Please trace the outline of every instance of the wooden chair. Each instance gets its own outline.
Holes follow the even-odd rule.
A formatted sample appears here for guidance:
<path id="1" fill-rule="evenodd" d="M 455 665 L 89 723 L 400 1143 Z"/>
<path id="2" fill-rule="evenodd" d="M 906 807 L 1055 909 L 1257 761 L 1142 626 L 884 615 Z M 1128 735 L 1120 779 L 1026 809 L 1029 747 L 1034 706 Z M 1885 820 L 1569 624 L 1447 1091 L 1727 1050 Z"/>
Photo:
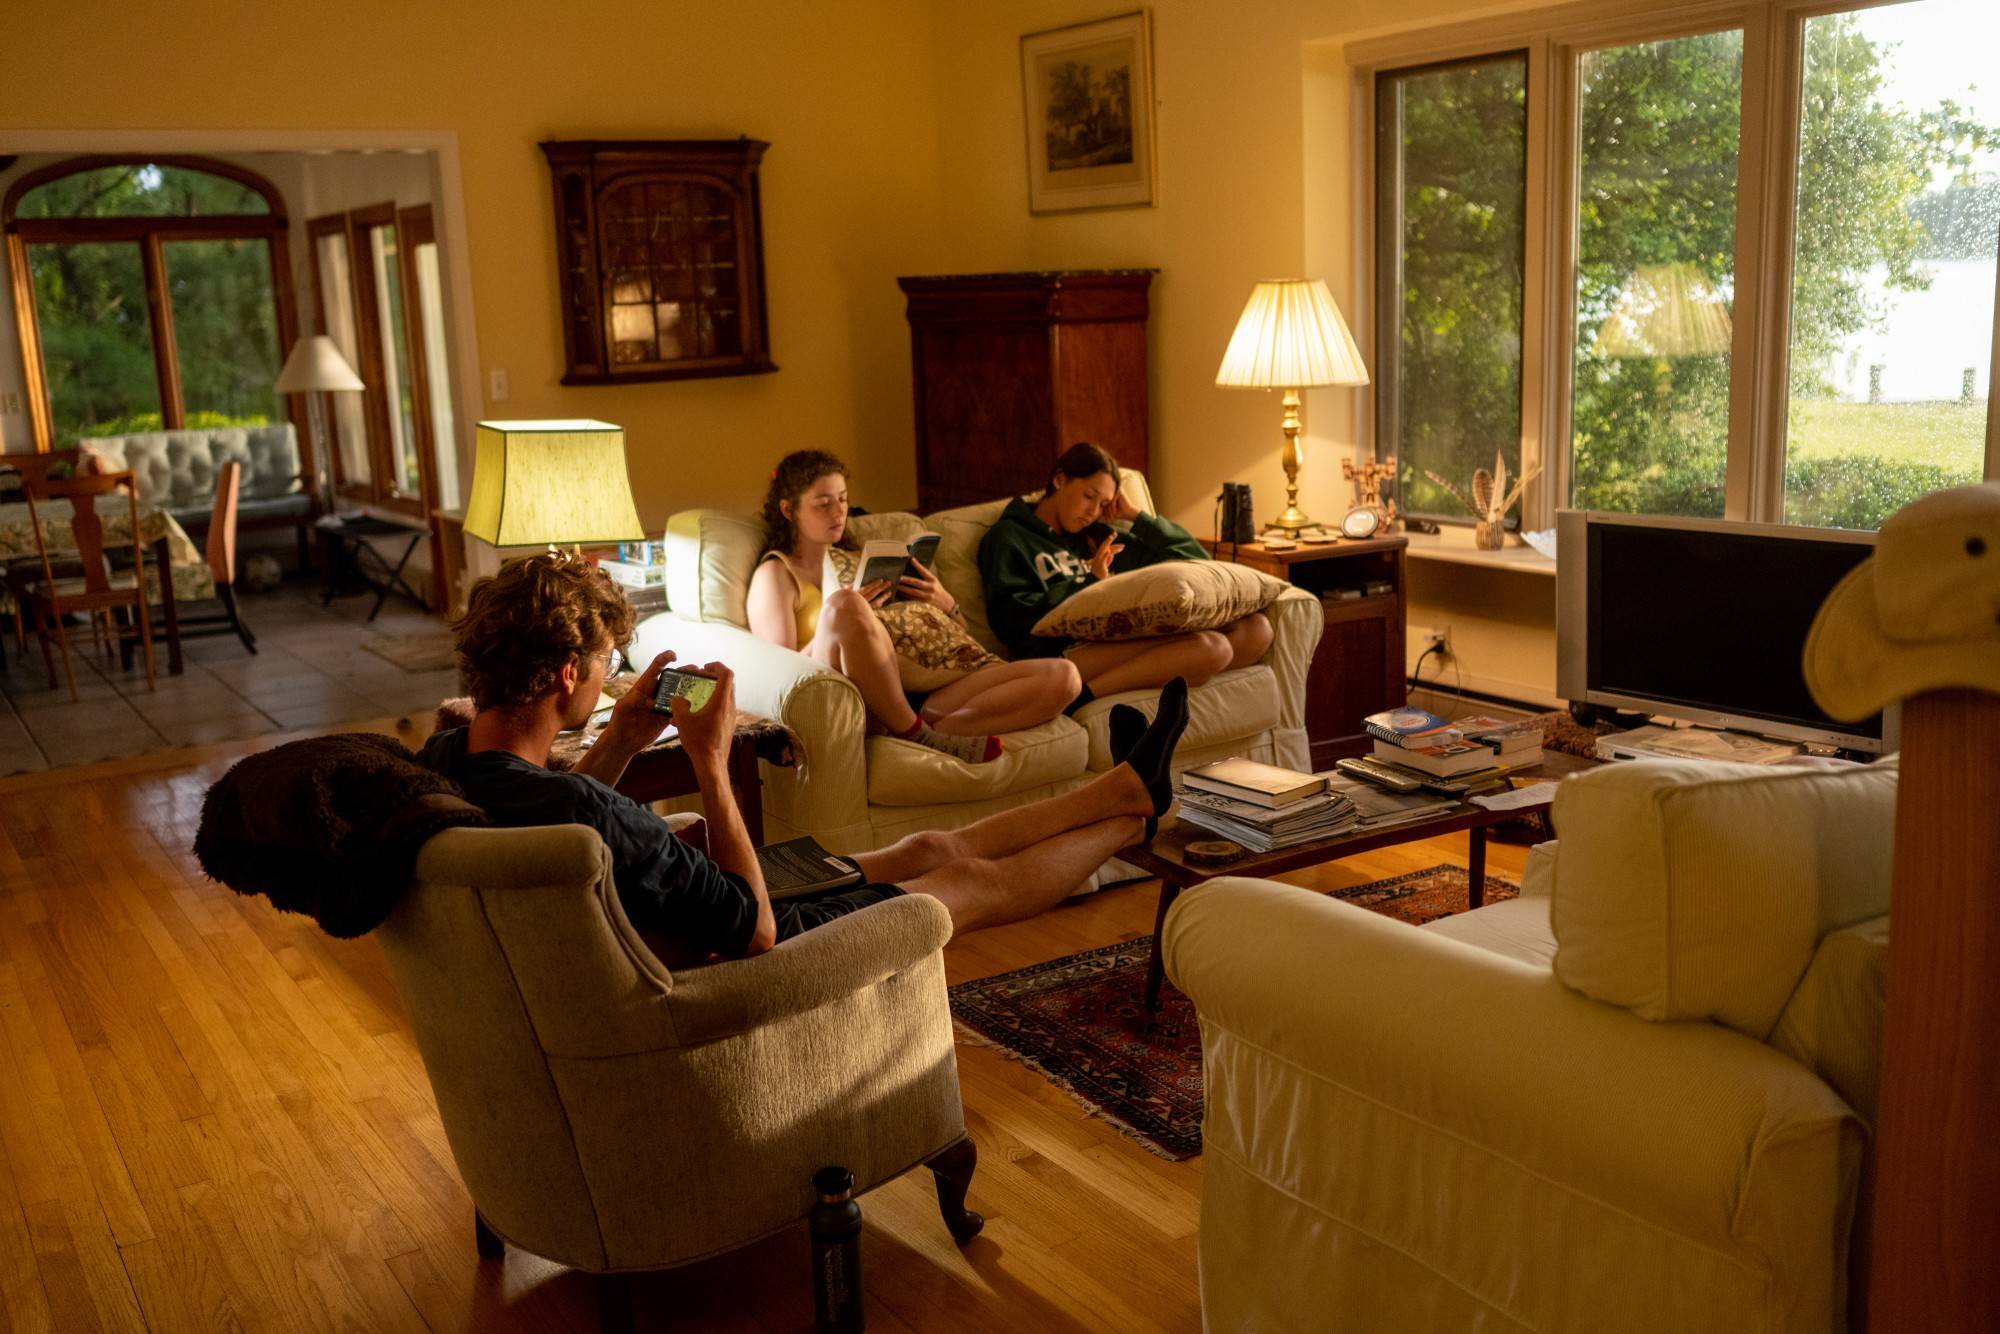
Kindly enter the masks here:
<path id="1" fill-rule="evenodd" d="M 215 586 L 219 610 L 190 615 L 184 610 L 177 613 L 175 633 L 182 638 L 234 632 L 251 654 L 257 654 L 256 637 L 243 618 L 233 588 L 236 555 L 237 511 L 242 469 L 241 463 L 233 460 L 223 465 L 216 475 L 215 497 L 206 539 L 206 558 Z M 130 639 L 123 641 L 121 651 L 125 666 L 130 664 L 132 646 Z M 159 578 L 171 578 L 171 570 L 158 571 Z M 163 625 L 159 632 L 168 633 Z"/>
<path id="2" fill-rule="evenodd" d="M 52 471 L 60 471 L 66 476 L 73 475 L 79 463 L 80 453 L 76 448 L 43 452 L 0 453 L 0 503 L 19 503 L 30 495 L 47 498 L 42 486 Z M 40 572 L 37 558 L 23 555 L 5 562 L 9 591 L 13 595 L 15 640 L 25 653 L 27 641 L 26 602 L 24 588 Z M 64 568 L 65 575 L 81 572 Z"/>
<path id="3" fill-rule="evenodd" d="M 47 479 L 26 493 L 41 566 L 41 579 L 26 589 L 48 671 L 51 690 L 56 684 L 51 638 L 61 649 L 72 702 L 79 700 L 64 617 L 79 610 L 95 618 L 102 611 L 129 606 L 143 650 L 149 691 L 155 688 L 150 615 L 145 595 L 143 543 L 139 532 L 137 500 L 130 471 L 65 480 Z M 95 508 L 97 497 L 117 493 L 122 486 L 129 511 L 133 562 L 131 570 L 112 573 L 105 558 L 103 523 Z M 44 530 L 37 489 L 45 502 L 67 498 L 72 508 L 72 540 L 81 564 L 81 576 L 62 578 L 57 575 Z"/>

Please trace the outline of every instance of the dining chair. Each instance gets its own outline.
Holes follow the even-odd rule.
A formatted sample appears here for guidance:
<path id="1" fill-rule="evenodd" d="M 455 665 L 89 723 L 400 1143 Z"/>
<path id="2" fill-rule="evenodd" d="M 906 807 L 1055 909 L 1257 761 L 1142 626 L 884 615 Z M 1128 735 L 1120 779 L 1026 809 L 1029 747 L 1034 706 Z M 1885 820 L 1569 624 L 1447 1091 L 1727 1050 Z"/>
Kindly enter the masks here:
<path id="1" fill-rule="evenodd" d="M 103 610 L 129 606 L 143 650 L 148 689 L 155 689 L 150 616 L 145 594 L 143 544 L 131 471 L 62 480 L 51 478 L 27 490 L 27 501 L 43 577 L 26 589 L 48 672 L 51 690 L 56 682 L 51 640 L 60 647 L 72 702 L 79 700 L 64 616 L 80 610 L 93 618 Z M 95 506 L 99 497 L 118 493 L 122 486 L 128 511 L 133 563 L 131 569 L 113 573 L 105 559 L 104 523 Z M 44 504 L 62 499 L 70 502 L 72 548 L 81 561 L 81 576 L 58 577 L 43 521 Z"/>
<path id="2" fill-rule="evenodd" d="M 42 484 L 54 473 L 64 477 L 73 475 L 80 462 L 80 451 L 74 448 L 41 452 L 0 452 L 0 503 L 21 503 L 30 494 L 45 498 Z M 6 578 L 13 607 L 14 632 L 17 645 L 24 653 L 27 645 L 26 597 L 22 589 L 39 574 L 39 562 L 35 556 L 19 555 L 5 561 Z"/>
<path id="3" fill-rule="evenodd" d="M 178 610 L 173 627 L 163 623 L 155 628 L 158 633 L 182 638 L 234 632 L 251 654 L 257 654 L 256 636 L 245 622 L 234 592 L 238 502 L 243 468 L 240 461 L 232 460 L 222 465 L 216 474 L 215 494 L 206 541 L 206 560 L 221 609 L 190 614 L 186 609 Z M 121 641 L 121 656 L 126 667 L 130 665 L 133 644 L 129 638 Z M 172 569 L 155 568 L 154 579 L 172 578 Z"/>

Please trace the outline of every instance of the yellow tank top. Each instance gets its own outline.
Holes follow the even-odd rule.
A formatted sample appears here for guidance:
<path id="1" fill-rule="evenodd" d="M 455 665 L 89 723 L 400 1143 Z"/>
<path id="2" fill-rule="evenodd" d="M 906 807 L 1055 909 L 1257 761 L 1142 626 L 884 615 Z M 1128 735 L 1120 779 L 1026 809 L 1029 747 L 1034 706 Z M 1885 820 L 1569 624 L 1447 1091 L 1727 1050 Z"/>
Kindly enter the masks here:
<path id="1" fill-rule="evenodd" d="M 777 561 L 792 579 L 795 587 L 794 615 L 795 625 L 795 649 L 803 650 L 814 638 L 822 608 L 823 596 L 821 588 L 800 577 L 789 561 L 776 550 L 765 553 L 761 560 L 766 561 Z"/>

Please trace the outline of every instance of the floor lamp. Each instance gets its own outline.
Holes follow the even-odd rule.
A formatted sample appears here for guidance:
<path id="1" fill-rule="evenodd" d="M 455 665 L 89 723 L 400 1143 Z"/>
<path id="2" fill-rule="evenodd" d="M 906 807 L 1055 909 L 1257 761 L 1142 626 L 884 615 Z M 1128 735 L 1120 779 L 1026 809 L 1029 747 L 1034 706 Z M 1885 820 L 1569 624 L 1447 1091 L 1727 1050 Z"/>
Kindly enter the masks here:
<path id="1" fill-rule="evenodd" d="M 311 335 L 299 339 L 295 344 L 273 387 L 281 394 L 303 393 L 307 395 L 310 439 L 314 458 L 317 493 L 326 513 L 333 513 L 333 500 L 322 394 L 328 392 L 357 392 L 366 388 L 329 336 Z"/>

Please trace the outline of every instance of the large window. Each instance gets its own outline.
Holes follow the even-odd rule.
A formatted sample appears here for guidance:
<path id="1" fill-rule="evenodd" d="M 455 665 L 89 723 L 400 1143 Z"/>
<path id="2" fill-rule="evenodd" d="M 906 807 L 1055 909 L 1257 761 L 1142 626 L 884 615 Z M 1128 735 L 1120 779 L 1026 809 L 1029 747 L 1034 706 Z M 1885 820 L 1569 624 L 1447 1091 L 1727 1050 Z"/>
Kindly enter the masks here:
<path id="1" fill-rule="evenodd" d="M 1455 504 L 1426 474 L 1461 481 L 1502 455 L 1511 474 L 1519 476 L 1522 393 L 1521 316 L 1525 238 L 1526 56 L 1515 54 L 1387 75 L 1377 83 L 1378 203 L 1378 449 L 1401 462 L 1404 510 L 1432 514 Z"/>
<path id="2" fill-rule="evenodd" d="M 58 448 L 84 436 L 186 426 L 261 425 L 284 418 L 285 406 L 271 388 L 293 329 L 283 210 L 275 190 L 247 171 L 202 159 L 173 158 L 135 161 L 79 158 L 27 174 L 11 188 L 3 208 L 37 447 Z"/>
<path id="3" fill-rule="evenodd" d="M 2000 421 L 1991 397 L 2000 241 L 2000 88 L 1987 69 L 2000 42 L 2000 7 L 1989 0 L 1908 0 L 1898 3 L 1744 0 L 1736 6 L 1596 1 L 1355 45 L 1349 57 L 1375 74 L 1376 436 L 1378 454 L 1397 453 L 1405 510 L 1456 519 L 1423 476 L 1429 468 L 1460 483 L 1518 438 L 1521 467 L 1543 469 L 1523 508 L 1528 526 L 1546 527 L 1559 506 L 1869 528 L 1923 492 L 2000 473 Z M 1495 117 L 1504 86 L 1520 110 Z"/>

